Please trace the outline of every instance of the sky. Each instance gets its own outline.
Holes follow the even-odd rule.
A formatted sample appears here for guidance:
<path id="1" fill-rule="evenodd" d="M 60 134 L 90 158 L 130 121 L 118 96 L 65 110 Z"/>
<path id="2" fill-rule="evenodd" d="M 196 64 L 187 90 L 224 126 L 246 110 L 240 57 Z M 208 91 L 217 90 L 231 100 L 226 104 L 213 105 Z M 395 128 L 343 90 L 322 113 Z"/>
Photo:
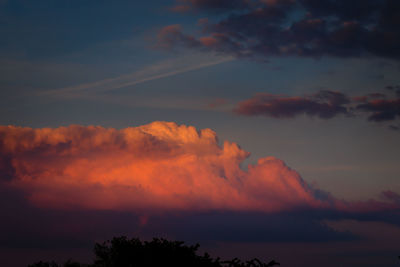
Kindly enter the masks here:
<path id="1" fill-rule="evenodd" d="M 118 0 L 54 1 L 0 0 L 0 202 L 2 217 L 0 224 L 0 261 L 8 266 L 25 266 L 39 260 L 65 260 L 69 258 L 90 262 L 93 243 L 123 235 L 147 239 L 162 237 L 200 244 L 203 250 L 224 258 L 248 258 L 274 259 L 284 266 L 398 266 L 400 231 L 400 21 L 400 2 L 396 0 L 166 0 L 138 1 Z"/>

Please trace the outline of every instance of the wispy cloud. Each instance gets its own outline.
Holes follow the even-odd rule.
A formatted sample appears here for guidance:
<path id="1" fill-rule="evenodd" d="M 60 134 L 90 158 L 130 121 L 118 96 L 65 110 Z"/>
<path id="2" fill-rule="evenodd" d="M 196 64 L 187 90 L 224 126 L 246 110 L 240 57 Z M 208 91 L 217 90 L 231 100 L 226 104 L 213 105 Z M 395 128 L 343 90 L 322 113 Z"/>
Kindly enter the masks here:
<path id="1" fill-rule="evenodd" d="M 197 55 L 189 57 L 185 56 L 170 60 L 165 60 L 143 68 L 142 69 L 132 73 L 123 75 L 113 78 L 105 79 L 93 82 L 81 84 L 74 86 L 67 87 L 45 91 L 40 93 L 43 95 L 59 97 L 79 97 L 85 95 L 114 90 L 130 86 L 134 86 L 139 84 L 181 74 L 220 64 L 234 60 L 234 57 L 213 57 L 201 55 Z"/>

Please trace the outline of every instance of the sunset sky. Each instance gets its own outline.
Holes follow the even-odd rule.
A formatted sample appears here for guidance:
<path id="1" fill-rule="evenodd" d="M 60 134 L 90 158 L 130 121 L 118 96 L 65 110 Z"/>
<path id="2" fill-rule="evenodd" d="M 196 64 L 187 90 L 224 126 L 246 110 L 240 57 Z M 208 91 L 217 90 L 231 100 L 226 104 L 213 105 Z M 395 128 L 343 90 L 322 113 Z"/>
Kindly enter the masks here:
<path id="1" fill-rule="evenodd" d="M 150 1 L 62 0 L 0 0 L 0 204 L 2 211 L 0 222 L 0 262 L 6 266 L 23 266 L 41 260 L 65 260 L 69 258 L 90 262 L 92 244 L 121 235 L 145 239 L 163 237 L 201 244 L 201 248 L 212 255 L 224 257 L 274 259 L 284 266 L 352 267 L 357 266 L 398 266 L 400 229 L 400 0 L 154 0 Z"/>

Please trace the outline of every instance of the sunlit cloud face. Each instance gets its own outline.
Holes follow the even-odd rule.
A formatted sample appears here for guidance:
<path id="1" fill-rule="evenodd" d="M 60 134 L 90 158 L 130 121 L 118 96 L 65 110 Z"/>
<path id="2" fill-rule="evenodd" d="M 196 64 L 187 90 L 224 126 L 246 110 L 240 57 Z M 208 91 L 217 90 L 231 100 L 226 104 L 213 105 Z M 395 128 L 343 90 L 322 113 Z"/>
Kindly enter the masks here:
<path id="1" fill-rule="evenodd" d="M 11 165 L 13 176 L 10 182 L 14 186 L 26 191 L 30 200 L 40 206 L 77 207 L 100 209 L 215 209 L 275 211 L 299 206 L 322 205 L 315 197 L 312 190 L 295 171 L 291 170 L 280 160 L 273 158 L 260 159 L 258 165 L 250 166 L 248 172 L 241 170 L 240 163 L 250 154 L 233 143 L 225 142 L 222 147 L 218 145 L 216 133 L 208 129 L 198 131 L 193 127 L 179 126 L 174 123 L 157 122 L 144 126 L 119 130 L 96 127 L 71 126 L 54 129 L 38 129 L 7 127 L 1 127 L 2 144 L 1 152 Z"/>
<path id="2" fill-rule="evenodd" d="M 193 127 L 167 122 L 155 122 L 147 125 L 119 130 L 90 126 L 71 126 L 52 129 L 48 128 L 36 129 L 7 126 L 0 127 L 0 146 L 1 160 L 0 169 L 4 183 L 23 191 L 29 200 L 40 207 L 68 209 L 83 209 L 153 211 L 180 210 L 203 211 L 218 210 L 276 212 L 303 208 L 307 209 L 314 208 L 343 209 L 349 208 L 347 204 L 332 197 L 327 193 L 316 189 L 305 182 L 296 171 L 292 170 L 282 161 L 273 157 L 260 158 L 257 164 L 248 166 L 248 171 L 243 170 L 239 165 L 250 155 L 235 143 L 225 142 L 221 147 L 218 142 L 216 133 L 209 129 L 197 130 Z M 388 204 L 374 202 L 371 206 L 364 203 L 349 205 L 351 209 L 365 209 L 372 206 L 379 208 L 387 208 Z"/>

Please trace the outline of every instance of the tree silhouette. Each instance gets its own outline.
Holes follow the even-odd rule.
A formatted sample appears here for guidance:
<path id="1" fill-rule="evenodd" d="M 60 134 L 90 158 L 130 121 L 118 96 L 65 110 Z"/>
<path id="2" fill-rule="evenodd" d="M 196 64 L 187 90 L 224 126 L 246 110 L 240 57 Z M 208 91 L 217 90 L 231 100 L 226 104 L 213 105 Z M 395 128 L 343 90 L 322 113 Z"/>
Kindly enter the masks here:
<path id="1" fill-rule="evenodd" d="M 151 241 L 142 241 L 136 238 L 130 239 L 124 237 L 116 237 L 100 244 L 96 243 L 94 248 L 95 258 L 93 264 L 83 264 L 69 260 L 63 265 L 59 265 L 54 262 L 39 262 L 27 267 L 121 267 L 162 267 L 166 266 L 181 267 L 272 267 L 280 264 L 274 261 L 270 261 L 269 263 L 265 263 L 256 258 L 249 261 L 243 262 L 237 258 L 227 261 L 222 261 L 218 258 L 214 259 L 207 252 L 203 255 L 197 255 L 199 244 L 192 246 L 187 246 L 181 241 L 169 241 L 165 239 L 161 239 L 155 238 Z"/>
<path id="2" fill-rule="evenodd" d="M 41 261 L 34 264 L 30 265 L 27 266 L 30 267 L 58 267 L 59 265 L 54 262 L 43 262 Z"/>
<path id="3" fill-rule="evenodd" d="M 49 262 L 43 262 L 41 261 L 32 265 L 28 265 L 28 267 L 62 267 L 53 261 Z M 76 262 L 74 262 L 74 261 L 70 259 L 61 266 L 66 267 L 89 267 L 92 265 L 83 264 Z"/>
<path id="4" fill-rule="evenodd" d="M 200 245 L 190 246 L 184 245 L 184 242 L 176 241 L 170 241 L 163 239 L 154 238 L 151 242 L 142 242 L 136 238 L 129 240 L 125 237 L 119 237 L 103 243 L 104 244 L 96 244 L 94 249 L 96 257 L 94 264 L 95 267 L 140 266 L 165 266 L 166 262 L 170 266 L 182 267 L 187 266 L 191 266 L 220 267 L 219 260 L 213 260 L 207 253 L 203 256 L 198 256 L 196 252 Z"/>

